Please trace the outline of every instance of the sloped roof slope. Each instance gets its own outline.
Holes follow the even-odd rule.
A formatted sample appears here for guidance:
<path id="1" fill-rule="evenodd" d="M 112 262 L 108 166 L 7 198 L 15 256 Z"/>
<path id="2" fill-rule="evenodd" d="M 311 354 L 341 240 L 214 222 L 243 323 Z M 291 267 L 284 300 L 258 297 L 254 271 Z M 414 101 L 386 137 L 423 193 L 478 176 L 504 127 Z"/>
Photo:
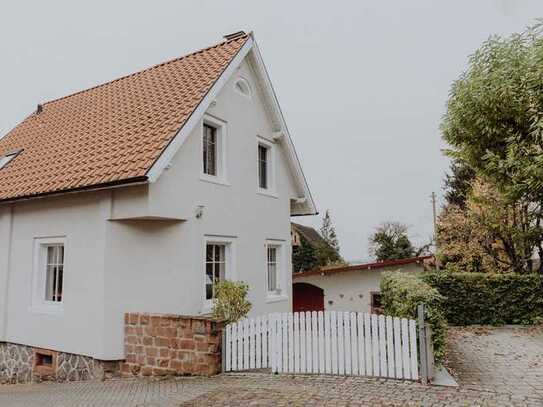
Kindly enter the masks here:
<path id="1" fill-rule="evenodd" d="M 223 42 L 216 45 L 101 85 L 46 103 L 0 140 L 0 157 L 16 150 L 20 150 L 19 154 L 0 170 L 0 202 L 48 194 L 108 186 L 146 180 L 147 173 L 194 111 L 249 38 L 247 34 Z"/>
<path id="2" fill-rule="evenodd" d="M 305 226 L 297 223 L 291 222 L 293 229 L 298 233 L 303 236 L 310 245 L 314 247 L 330 247 L 329 245 L 320 234 L 318 231 L 311 227 Z"/>

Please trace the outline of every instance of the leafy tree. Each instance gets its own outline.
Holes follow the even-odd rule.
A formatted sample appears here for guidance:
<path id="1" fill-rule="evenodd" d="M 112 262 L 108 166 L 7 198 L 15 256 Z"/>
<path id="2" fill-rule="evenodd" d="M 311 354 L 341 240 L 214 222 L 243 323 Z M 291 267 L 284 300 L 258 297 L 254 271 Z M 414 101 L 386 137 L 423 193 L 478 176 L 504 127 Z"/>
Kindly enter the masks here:
<path id="1" fill-rule="evenodd" d="M 408 227 L 398 222 L 384 222 L 377 227 L 374 233 L 369 239 L 370 247 L 370 254 L 378 261 L 409 258 L 414 257 L 416 251 L 410 241 L 408 234 Z"/>
<path id="2" fill-rule="evenodd" d="M 442 124 L 443 137 L 453 148 L 448 154 L 474 171 L 479 181 L 471 183 L 473 189 L 478 182 L 478 191 L 472 191 L 470 207 L 466 209 L 466 217 L 478 227 L 485 239 L 481 244 L 485 253 L 502 266 L 518 272 L 530 270 L 530 259 L 535 249 L 543 258 L 543 251 L 540 227 L 543 216 L 543 44 L 542 27 L 541 23 L 521 33 L 504 38 L 495 36 L 486 41 L 470 58 L 468 68 L 452 86 L 446 114 Z"/>
<path id="3" fill-rule="evenodd" d="M 506 198 L 513 200 L 523 199 L 529 202 L 543 202 L 543 42 L 542 27 L 541 23 L 519 34 L 514 34 L 506 38 L 494 36 L 487 40 L 470 58 L 468 68 L 452 86 L 446 114 L 442 123 L 443 138 L 454 148 L 449 154 L 462 160 L 471 168 L 497 186 Z"/>
<path id="4" fill-rule="evenodd" d="M 251 303 L 247 299 L 247 295 L 250 287 L 244 282 L 237 282 L 226 280 L 220 281 L 215 285 L 215 299 L 213 309 L 213 317 L 226 323 L 226 324 L 236 322 L 244 317 L 248 314 L 252 307 Z"/>
<path id="5" fill-rule="evenodd" d="M 473 185 L 464 209 L 454 205 L 447 206 L 439 217 L 438 226 L 438 238 L 440 251 L 444 261 L 454 263 L 463 271 L 484 271 L 493 272 L 514 271 L 520 273 L 531 271 L 531 258 L 535 248 L 539 247 L 543 234 L 541 227 L 539 214 L 540 208 L 533 204 L 520 201 L 512 202 L 506 198 L 492 185 L 477 178 Z"/>
<path id="6" fill-rule="evenodd" d="M 484 250 L 483 243 L 489 239 L 484 232 L 475 221 L 465 210 L 454 204 L 451 204 L 444 207 L 438 218 L 437 228 L 439 247 L 439 254 L 440 262 L 446 264 L 455 264 L 459 270 L 470 272 L 498 271 L 499 266 Z"/>
<path id="7" fill-rule="evenodd" d="M 339 254 L 340 249 L 339 242 L 337 237 L 336 232 L 331 220 L 330 211 L 327 209 L 325 213 L 320 231 L 321 235 L 326 242 Z"/>
<path id="8" fill-rule="evenodd" d="M 320 265 L 319 259 L 317 257 L 317 251 L 304 237 L 300 235 L 300 245 L 293 247 L 292 259 L 294 272 L 299 272 L 312 270 L 318 268 Z"/>

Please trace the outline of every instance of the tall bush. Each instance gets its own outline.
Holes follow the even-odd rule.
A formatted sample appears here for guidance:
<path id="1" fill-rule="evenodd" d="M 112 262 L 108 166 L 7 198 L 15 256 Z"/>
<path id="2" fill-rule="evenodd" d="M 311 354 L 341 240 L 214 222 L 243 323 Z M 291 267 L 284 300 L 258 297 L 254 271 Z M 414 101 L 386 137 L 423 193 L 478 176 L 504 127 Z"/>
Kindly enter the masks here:
<path id="1" fill-rule="evenodd" d="M 485 324 L 495 325 L 506 324 L 531 324 L 543 321 L 543 276 L 539 274 L 493 273 L 449 272 L 429 272 L 422 275 L 424 281 L 436 289 L 445 297 L 443 310 L 449 324 L 458 325 Z"/>
<path id="2" fill-rule="evenodd" d="M 216 282 L 214 289 L 215 289 L 215 297 L 213 309 L 213 317 L 227 324 L 229 323 L 236 322 L 246 316 L 251 309 L 252 305 L 247 299 L 247 295 L 250 287 L 244 282 L 236 282 L 227 280 Z"/>
<path id="3" fill-rule="evenodd" d="M 439 364 L 443 361 L 447 328 L 447 323 L 442 309 L 443 303 L 443 298 L 437 290 L 419 278 L 417 274 L 397 272 L 384 273 L 381 283 L 381 297 L 385 314 L 398 317 L 416 319 L 417 317 L 417 305 L 424 303 L 427 307 L 426 319 L 432 329 L 432 337 L 436 363 Z"/>

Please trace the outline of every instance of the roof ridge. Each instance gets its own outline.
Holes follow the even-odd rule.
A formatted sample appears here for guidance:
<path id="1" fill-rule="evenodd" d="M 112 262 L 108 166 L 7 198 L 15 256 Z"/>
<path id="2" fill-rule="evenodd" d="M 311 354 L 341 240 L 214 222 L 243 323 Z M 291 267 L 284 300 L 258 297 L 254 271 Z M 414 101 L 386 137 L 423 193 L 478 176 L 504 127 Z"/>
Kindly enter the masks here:
<path id="1" fill-rule="evenodd" d="M 183 59 L 230 43 L 235 42 L 241 39 L 246 40 L 253 35 L 253 31 L 251 31 L 244 35 L 227 40 L 223 40 L 222 42 L 202 48 L 179 57 L 174 58 L 151 66 L 129 74 L 124 75 L 118 78 L 107 81 L 91 87 L 74 92 L 64 96 L 41 103 L 43 106 L 57 102 L 89 91 L 97 89 L 102 87 L 143 73 L 171 63 L 177 62 Z"/>

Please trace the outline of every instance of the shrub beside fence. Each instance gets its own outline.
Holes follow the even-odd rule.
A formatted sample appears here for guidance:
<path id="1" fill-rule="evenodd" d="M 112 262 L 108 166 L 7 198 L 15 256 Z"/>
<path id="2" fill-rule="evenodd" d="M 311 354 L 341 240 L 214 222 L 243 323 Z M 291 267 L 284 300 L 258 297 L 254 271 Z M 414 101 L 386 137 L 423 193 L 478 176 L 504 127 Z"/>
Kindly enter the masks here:
<path id="1" fill-rule="evenodd" d="M 444 297 L 443 312 L 449 324 L 456 325 L 488 324 L 492 325 L 511 324 L 533 324 L 543 321 L 543 278 L 540 274 L 494 273 L 482 273 L 435 271 L 421 274 L 422 279 L 437 290 Z"/>
<path id="2" fill-rule="evenodd" d="M 443 312 L 443 296 L 434 288 L 417 276 L 417 274 L 397 272 L 384 273 L 381 283 L 381 297 L 384 309 L 384 313 L 388 315 L 413 319 L 417 319 L 417 306 L 422 303 L 426 304 L 426 319 L 432 330 L 432 338 L 436 363 L 441 364 L 444 356 L 447 321 Z"/>

